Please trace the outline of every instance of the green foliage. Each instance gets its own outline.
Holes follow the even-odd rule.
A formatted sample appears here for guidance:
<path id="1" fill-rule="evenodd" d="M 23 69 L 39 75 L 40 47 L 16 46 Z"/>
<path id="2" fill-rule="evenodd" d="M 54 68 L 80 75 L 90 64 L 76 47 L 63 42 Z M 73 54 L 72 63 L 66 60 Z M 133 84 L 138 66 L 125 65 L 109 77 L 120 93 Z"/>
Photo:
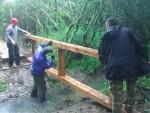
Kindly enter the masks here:
<path id="1" fill-rule="evenodd" d="M 100 45 L 102 36 L 104 31 L 98 31 L 100 32 L 96 32 L 96 34 L 93 40 L 91 41 L 90 46 L 92 48 L 98 49 Z"/>
<path id="2" fill-rule="evenodd" d="M 82 57 L 84 56 L 79 57 L 81 58 L 76 58 L 76 59 L 71 56 L 70 60 L 69 61 L 69 66 L 70 68 L 77 67 L 89 73 L 93 73 L 95 70 L 100 64 L 99 60 L 95 58 L 87 56 Z M 82 45 L 83 43 L 81 38 L 83 33 L 85 30 L 82 26 L 80 27 L 79 28 L 75 36 L 76 38 L 73 39 L 72 42 L 79 45 Z M 92 48 L 98 49 L 97 48 L 99 47 L 100 37 L 102 34 L 101 32 L 97 32 L 93 40 L 91 41 L 90 46 Z M 78 55 L 74 54 L 73 53 L 74 57 Z"/>
<path id="3" fill-rule="evenodd" d="M 102 92 L 104 94 L 108 96 L 109 94 L 109 84 L 108 80 L 105 80 L 104 82 L 104 86 Z"/>
<path id="4" fill-rule="evenodd" d="M 61 41 L 64 41 L 66 30 L 67 32 L 67 28 L 61 28 L 63 29 L 59 32 L 54 32 L 50 38 Z"/>
<path id="5" fill-rule="evenodd" d="M 84 57 L 80 59 L 74 59 L 70 60 L 71 62 L 69 64 L 69 68 L 78 68 L 76 69 L 80 68 L 83 72 L 84 71 L 88 73 L 94 73 L 95 69 L 99 66 L 99 62 L 98 59 L 87 56 Z"/>
<path id="6" fill-rule="evenodd" d="M 70 41 L 69 42 L 80 45 L 84 44 L 83 43 L 82 36 L 85 30 L 86 29 L 82 26 L 80 26 L 77 31 L 75 35 L 73 36 L 74 38 Z M 73 34 L 72 33 L 72 35 L 73 35 Z"/>
<path id="7" fill-rule="evenodd" d="M 95 58 L 85 56 L 87 57 L 83 58 L 83 64 L 84 62 L 83 69 L 85 70 L 89 73 L 93 73 L 98 66 L 99 64 L 99 60 Z"/>
<path id="8" fill-rule="evenodd" d="M 7 83 L 1 80 L 0 81 L 0 92 L 1 92 L 5 91 L 7 87 Z"/>
<path id="9" fill-rule="evenodd" d="M 137 85 L 143 87 L 148 88 L 146 89 L 150 89 L 150 76 L 148 75 L 146 76 L 140 77 L 137 82 Z"/>

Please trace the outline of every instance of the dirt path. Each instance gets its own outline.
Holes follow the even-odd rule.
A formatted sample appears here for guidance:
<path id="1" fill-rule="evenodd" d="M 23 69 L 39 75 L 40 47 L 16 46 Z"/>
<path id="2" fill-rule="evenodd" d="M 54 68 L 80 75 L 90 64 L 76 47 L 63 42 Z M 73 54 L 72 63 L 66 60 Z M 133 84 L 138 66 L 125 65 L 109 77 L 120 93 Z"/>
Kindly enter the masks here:
<path id="1" fill-rule="evenodd" d="M 28 68 L 29 67 L 25 67 L 18 69 L 14 69 L 1 72 L 0 73 L 0 80 L 6 81 L 7 85 L 7 90 L 3 91 L 5 92 L 0 92 L 0 113 L 110 113 L 107 111 L 102 107 L 101 106 L 90 99 L 81 94 L 77 92 L 76 92 L 69 87 L 58 81 L 52 78 L 48 78 L 46 79 L 48 84 L 47 85 L 47 99 L 45 103 L 39 103 L 39 101 L 30 97 L 30 94 L 32 87 L 33 82 L 32 77 Z M 71 73 L 74 73 L 74 77 L 77 78 L 77 74 L 80 79 L 80 81 L 85 82 L 86 82 L 85 75 L 81 73 L 76 71 L 72 71 Z"/>
<path id="2" fill-rule="evenodd" d="M 4 81 L 5 82 L 6 82 L 7 87 L 6 91 L 2 92 L 0 92 L 0 103 L 3 102 L 4 102 L 10 99 L 10 98 L 14 98 L 26 95 L 29 95 L 33 80 L 32 82 L 32 78 L 28 70 L 27 72 L 25 68 L 21 68 L 23 69 L 14 69 L 5 71 L 1 71 L 0 76 L 0 80 Z"/>

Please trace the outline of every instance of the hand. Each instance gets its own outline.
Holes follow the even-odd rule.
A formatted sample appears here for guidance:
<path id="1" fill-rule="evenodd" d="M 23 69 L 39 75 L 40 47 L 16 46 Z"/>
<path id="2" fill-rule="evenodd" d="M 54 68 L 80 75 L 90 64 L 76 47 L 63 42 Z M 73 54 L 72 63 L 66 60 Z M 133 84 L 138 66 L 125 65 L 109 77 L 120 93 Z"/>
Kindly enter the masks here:
<path id="1" fill-rule="evenodd" d="M 31 35 L 31 33 L 30 32 L 26 32 L 26 34 Z"/>
<path id="2" fill-rule="evenodd" d="M 25 39 L 29 39 L 29 35 L 31 35 L 29 33 L 25 33 L 24 37 Z"/>
<path id="3" fill-rule="evenodd" d="M 16 43 L 14 42 L 11 44 L 16 45 Z"/>
<path id="4" fill-rule="evenodd" d="M 30 35 L 32 34 L 28 32 L 27 34 Z"/>
<path id="5" fill-rule="evenodd" d="M 53 56 L 52 54 L 51 59 L 53 59 L 54 61 L 55 57 L 54 54 Z"/>
<path id="6" fill-rule="evenodd" d="M 16 45 L 16 43 L 9 35 L 8 37 L 9 39 L 13 45 Z"/>
<path id="7" fill-rule="evenodd" d="M 52 41 L 49 41 L 48 44 L 49 45 L 51 46 L 52 45 Z"/>
<path id="8" fill-rule="evenodd" d="M 16 42 L 13 40 L 11 40 L 13 45 L 16 45 Z"/>

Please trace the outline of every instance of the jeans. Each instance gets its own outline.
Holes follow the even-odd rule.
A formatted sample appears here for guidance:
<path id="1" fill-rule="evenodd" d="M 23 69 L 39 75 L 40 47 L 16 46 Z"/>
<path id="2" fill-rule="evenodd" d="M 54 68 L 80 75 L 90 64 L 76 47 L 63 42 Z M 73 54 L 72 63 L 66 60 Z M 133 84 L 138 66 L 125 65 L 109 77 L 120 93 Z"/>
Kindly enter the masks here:
<path id="1" fill-rule="evenodd" d="M 34 84 L 33 87 L 31 94 L 32 97 L 34 97 L 38 95 L 39 95 L 40 100 L 41 99 L 45 99 L 46 91 L 46 83 L 44 75 L 33 75 Z"/>
<path id="2" fill-rule="evenodd" d="M 7 43 L 8 50 L 9 58 L 9 66 L 11 67 L 13 65 L 14 59 L 16 64 L 18 67 L 20 64 L 20 55 L 19 48 L 17 44 L 15 45 L 14 45 L 11 43 Z"/>
<path id="3" fill-rule="evenodd" d="M 122 113 L 123 103 L 123 81 L 110 81 L 110 90 L 112 94 L 112 113 Z M 135 92 L 136 80 L 134 79 L 132 80 L 126 80 L 126 96 L 125 109 L 127 113 L 132 113 L 134 105 L 134 100 L 135 102 L 134 96 L 135 98 Z"/>

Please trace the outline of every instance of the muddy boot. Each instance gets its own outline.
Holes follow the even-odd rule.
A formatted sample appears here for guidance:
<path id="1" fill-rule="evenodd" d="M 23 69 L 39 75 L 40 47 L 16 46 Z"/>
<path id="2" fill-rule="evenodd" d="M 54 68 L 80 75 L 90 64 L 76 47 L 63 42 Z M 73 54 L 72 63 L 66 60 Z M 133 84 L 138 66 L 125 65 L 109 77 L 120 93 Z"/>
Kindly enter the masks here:
<path id="1" fill-rule="evenodd" d="M 39 84 L 41 85 L 38 86 L 39 96 L 40 99 L 39 100 L 40 102 L 44 102 L 45 101 L 46 91 L 46 84 L 44 76 L 41 76 L 40 80 L 39 78 Z"/>
<path id="2" fill-rule="evenodd" d="M 9 67 L 12 67 L 13 65 L 14 64 L 9 64 Z"/>
<path id="3" fill-rule="evenodd" d="M 131 106 L 127 105 L 125 107 L 126 112 L 129 113 L 133 113 L 133 110 Z"/>
<path id="4" fill-rule="evenodd" d="M 46 100 L 45 97 L 39 99 L 40 102 L 44 102 Z"/>
<path id="5" fill-rule="evenodd" d="M 37 89 L 35 90 L 36 89 L 32 90 L 31 95 L 31 97 L 37 97 Z"/>
<path id="6" fill-rule="evenodd" d="M 46 100 L 45 97 L 45 92 L 46 94 L 44 87 L 43 90 L 39 91 L 39 100 L 40 102 L 44 102 Z"/>

